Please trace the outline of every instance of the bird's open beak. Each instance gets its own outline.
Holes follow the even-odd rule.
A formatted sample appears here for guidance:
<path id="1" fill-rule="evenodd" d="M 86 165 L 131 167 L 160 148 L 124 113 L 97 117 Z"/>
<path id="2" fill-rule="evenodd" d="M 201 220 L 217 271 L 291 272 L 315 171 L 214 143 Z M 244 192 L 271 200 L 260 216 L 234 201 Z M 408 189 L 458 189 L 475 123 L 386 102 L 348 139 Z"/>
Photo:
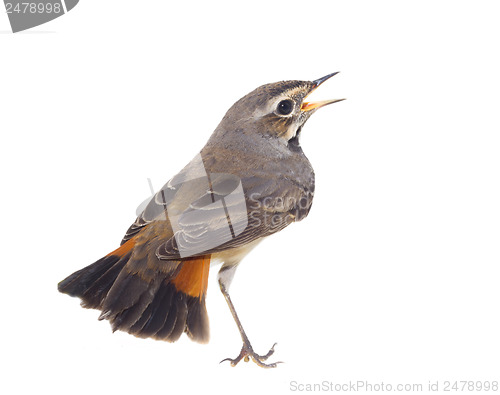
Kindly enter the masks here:
<path id="1" fill-rule="evenodd" d="M 320 108 L 333 103 L 341 101 L 346 99 L 336 99 L 332 100 L 326 100 L 315 102 L 309 102 L 303 101 L 301 106 L 301 110 L 305 112 Z M 324 82 L 338 73 L 339 72 L 335 72 L 313 81 L 313 85 L 311 90 L 306 97 L 311 93 Z"/>

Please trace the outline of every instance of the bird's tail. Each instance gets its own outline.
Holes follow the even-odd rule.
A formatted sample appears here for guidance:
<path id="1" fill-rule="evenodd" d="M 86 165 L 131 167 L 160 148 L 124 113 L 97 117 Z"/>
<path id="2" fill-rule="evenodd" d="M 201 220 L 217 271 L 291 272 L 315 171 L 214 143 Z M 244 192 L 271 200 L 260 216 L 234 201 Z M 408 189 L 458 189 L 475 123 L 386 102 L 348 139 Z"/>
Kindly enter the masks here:
<path id="1" fill-rule="evenodd" d="M 167 261 L 174 270 L 165 270 L 159 262 L 154 268 L 147 264 L 147 256 L 138 259 L 134 254 L 135 238 L 131 238 L 116 250 L 92 264 L 72 274 L 58 284 L 59 291 L 68 295 L 81 298 L 83 307 L 103 310 L 99 319 L 108 319 L 114 331 L 121 330 L 143 338 L 151 337 L 159 340 L 176 341 L 184 331 L 195 341 L 203 343 L 207 342 L 209 337 L 209 328 L 205 302 L 211 256 L 203 256 L 180 261 Z"/>

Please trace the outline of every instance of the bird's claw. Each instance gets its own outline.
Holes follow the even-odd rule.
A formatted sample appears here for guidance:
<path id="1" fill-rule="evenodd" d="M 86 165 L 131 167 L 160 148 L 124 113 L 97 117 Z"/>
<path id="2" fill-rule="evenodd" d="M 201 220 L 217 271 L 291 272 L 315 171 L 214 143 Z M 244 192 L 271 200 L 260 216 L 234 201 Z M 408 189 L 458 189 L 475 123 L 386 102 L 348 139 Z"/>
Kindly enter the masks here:
<path id="1" fill-rule="evenodd" d="M 259 366 L 265 368 L 275 368 L 278 364 L 284 362 L 277 362 L 268 364 L 264 363 L 269 357 L 273 355 L 274 351 L 275 343 L 268 352 L 268 353 L 262 356 L 255 353 L 251 345 L 249 344 L 244 344 L 239 355 L 235 359 L 227 358 L 223 359 L 221 362 L 229 361 L 232 367 L 237 365 L 242 359 L 247 362 L 251 359 Z"/>

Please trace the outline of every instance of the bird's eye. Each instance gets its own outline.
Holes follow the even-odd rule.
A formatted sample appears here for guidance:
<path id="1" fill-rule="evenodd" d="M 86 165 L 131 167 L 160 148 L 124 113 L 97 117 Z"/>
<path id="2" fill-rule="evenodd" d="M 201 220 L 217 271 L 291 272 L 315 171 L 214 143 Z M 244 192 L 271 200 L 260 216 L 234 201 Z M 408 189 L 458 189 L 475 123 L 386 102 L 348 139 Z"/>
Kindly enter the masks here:
<path id="1" fill-rule="evenodd" d="M 291 113 L 293 109 L 293 102 L 290 100 L 283 100 L 279 102 L 277 109 L 278 113 L 282 115 L 287 115 Z"/>

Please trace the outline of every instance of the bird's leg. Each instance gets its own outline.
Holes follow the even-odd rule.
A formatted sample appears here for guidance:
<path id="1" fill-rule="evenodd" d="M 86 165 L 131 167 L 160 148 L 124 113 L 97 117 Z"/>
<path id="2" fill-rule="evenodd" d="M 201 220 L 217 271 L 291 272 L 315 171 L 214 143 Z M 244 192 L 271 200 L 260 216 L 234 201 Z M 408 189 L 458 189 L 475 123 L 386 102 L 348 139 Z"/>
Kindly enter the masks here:
<path id="1" fill-rule="evenodd" d="M 264 363 L 274 352 L 275 343 L 268 352 L 268 353 L 262 356 L 255 353 L 247 336 L 238 317 L 233 304 L 230 297 L 224 284 L 219 280 L 220 289 L 224 296 L 227 302 L 232 315 L 236 323 L 242 339 L 243 345 L 239 355 L 235 359 L 227 358 L 220 362 L 229 361 L 233 367 L 237 365 L 243 358 L 246 363 L 251 359 L 259 366 L 265 368 L 274 368 L 278 364 L 283 362 L 277 362 L 269 364 Z"/>

